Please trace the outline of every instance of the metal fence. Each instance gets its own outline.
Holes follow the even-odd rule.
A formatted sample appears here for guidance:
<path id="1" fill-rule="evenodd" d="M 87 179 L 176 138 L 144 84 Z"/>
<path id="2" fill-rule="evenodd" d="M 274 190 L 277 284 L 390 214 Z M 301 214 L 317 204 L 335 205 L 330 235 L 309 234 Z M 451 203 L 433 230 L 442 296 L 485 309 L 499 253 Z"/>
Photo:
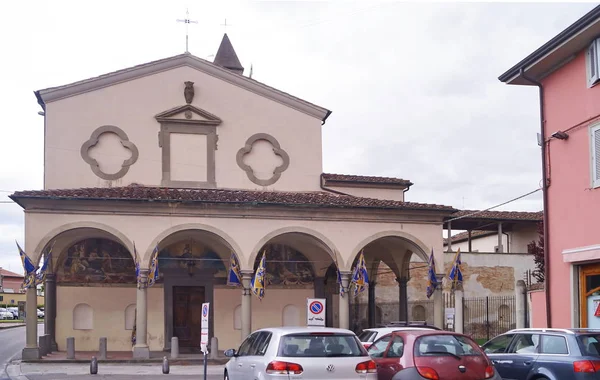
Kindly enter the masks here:
<path id="1" fill-rule="evenodd" d="M 516 327 L 516 317 L 515 296 L 489 296 L 487 297 L 465 298 L 463 302 L 464 318 L 464 325 L 463 330 L 465 334 L 477 339 L 484 339 L 488 340 L 496 336 Z"/>
<path id="2" fill-rule="evenodd" d="M 484 339 L 488 340 L 498 335 L 516 327 L 516 317 L 515 296 L 488 296 L 488 297 L 463 298 L 463 332 L 475 339 Z M 425 321 L 429 324 L 434 324 L 434 307 L 433 300 L 416 300 L 408 302 L 408 316 L 410 321 Z M 398 302 L 381 303 L 377 302 L 375 314 L 376 325 L 382 324 L 405 319 L 400 314 L 400 306 Z M 376 327 L 368 325 L 368 302 L 351 303 L 350 312 L 350 328 L 357 333 L 368 327 Z M 455 296 L 450 293 L 444 293 L 444 306 L 447 312 L 455 307 Z M 445 324 L 444 328 L 449 327 Z"/>

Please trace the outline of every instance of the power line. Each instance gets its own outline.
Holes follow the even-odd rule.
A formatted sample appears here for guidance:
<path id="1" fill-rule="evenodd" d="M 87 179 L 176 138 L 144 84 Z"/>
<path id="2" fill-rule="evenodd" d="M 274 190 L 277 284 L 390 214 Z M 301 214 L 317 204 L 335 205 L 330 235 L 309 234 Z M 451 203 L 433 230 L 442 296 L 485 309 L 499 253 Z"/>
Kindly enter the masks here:
<path id="1" fill-rule="evenodd" d="M 537 192 L 538 191 L 542 190 L 541 186 L 540 188 L 537 189 L 515 198 L 497 205 L 488 208 L 483 210 L 478 211 L 465 215 L 453 218 L 446 221 L 446 222 L 450 222 L 456 220 L 468 217 L 499 207 L 515 201 L 528 196 Z"/>

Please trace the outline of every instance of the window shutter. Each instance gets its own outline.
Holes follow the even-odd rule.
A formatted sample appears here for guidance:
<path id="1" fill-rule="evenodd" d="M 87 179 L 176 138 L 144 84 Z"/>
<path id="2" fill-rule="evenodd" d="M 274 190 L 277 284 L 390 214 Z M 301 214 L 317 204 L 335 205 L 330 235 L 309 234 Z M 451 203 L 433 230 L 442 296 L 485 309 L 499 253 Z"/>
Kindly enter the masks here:
<path id="1" fill-rule="evenodd" d="M 594 40 L 589 46 L 587 50 L 586 56 L 587 74 L 588 87 L 590 87 L 598 81 L 599 77 L 598 63 L 599 61 L 598 40 Z"/>
<path id="2" fill-rule="evenodd" d="M 600 187 L 600 126 L 596 126 L 596 127 L 592 129 L 591 133 L 592 155 L 592 165 L 593 183 L 593 187 Z"/>

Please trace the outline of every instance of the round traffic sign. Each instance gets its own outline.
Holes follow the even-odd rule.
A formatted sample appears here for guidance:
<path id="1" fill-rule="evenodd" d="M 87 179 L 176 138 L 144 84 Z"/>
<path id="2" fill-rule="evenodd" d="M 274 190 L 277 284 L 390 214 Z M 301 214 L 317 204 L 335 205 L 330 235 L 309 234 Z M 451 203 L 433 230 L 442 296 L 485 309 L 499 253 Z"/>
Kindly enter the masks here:
<path id="1" fill-rule="evenodd" d="M 204 305 L 202 311 L 202 313 L 203 317 L 207 317 L 208 313 L 208 305 Z"/>
<path id="2" fill-rule="evenodd" d="M 324 308 L 323 304 L 319 301 L 313 301 L 309 306 L 310 311 L 314 314 L 320 314 L 324 309 Z"/>

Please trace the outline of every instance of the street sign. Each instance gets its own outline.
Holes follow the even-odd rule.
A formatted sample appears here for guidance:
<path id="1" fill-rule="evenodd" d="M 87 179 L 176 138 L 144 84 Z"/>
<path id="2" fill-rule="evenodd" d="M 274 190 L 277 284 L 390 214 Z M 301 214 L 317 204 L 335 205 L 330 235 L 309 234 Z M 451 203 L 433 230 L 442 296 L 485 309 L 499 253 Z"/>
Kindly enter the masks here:
<path id="1" fill-rule="evenodd" d="M 307 326 L 325 326 L 325 306 L 326 300 L 324 299 L 307 298 Z"/>
<path id="2" fill-rule="evenodd" d="M 201 351 L 206 354 L 208 354 L 207 347 L 209 343 L 209 313 L 210 303 L 202 303 L 201 330 Z"/>

